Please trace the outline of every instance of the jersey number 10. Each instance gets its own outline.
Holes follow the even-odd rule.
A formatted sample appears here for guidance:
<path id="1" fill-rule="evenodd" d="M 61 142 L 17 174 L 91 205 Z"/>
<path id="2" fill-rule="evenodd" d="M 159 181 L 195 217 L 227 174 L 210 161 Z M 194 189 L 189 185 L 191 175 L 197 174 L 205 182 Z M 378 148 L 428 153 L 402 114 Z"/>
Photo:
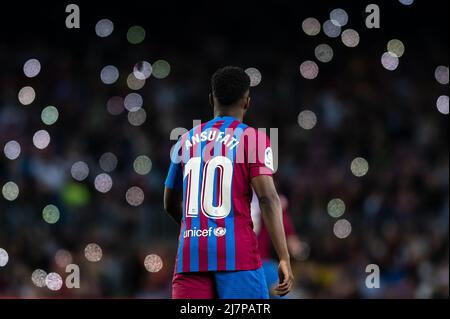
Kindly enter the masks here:
<path id="1" fill-rule="evenodd" d="M 198 217 L 199 199 L 202 213 L 209 218 L 216 219 L 221 219 L 227 217 L 231 210 L 231 192 L 233 169 L 232 161 L 228 158 L 223 156 L 216 156 L 209 160 L 204 165 L 202 182 L 200 179 L 201 157 L 193 157 L 186 163 L 184 171 L 184 179 L 187 178 L 186 197 L 186 217 Z M 214 194 L 218 185 L 219 191 L 217 195 L 217 206 L 214 206 Z M 216 169 L 218 182 L 219 183 L 215 183 Z M 198 195 L 200 190 L 201 196 Z"/>

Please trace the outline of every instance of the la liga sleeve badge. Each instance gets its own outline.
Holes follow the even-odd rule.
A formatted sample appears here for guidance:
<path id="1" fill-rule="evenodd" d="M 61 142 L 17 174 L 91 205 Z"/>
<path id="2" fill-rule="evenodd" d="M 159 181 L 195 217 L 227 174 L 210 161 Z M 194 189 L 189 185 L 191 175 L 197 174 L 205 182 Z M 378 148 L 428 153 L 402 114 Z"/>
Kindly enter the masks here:
<path id="1" fill-rule="evenodd" d="M 267 147 L 265 151 L 265 158 L 264 162 L 265 166 L 272 170 L 272 171 L 274 170 L 273 165 L 273 153 L 271 147 Z"/>

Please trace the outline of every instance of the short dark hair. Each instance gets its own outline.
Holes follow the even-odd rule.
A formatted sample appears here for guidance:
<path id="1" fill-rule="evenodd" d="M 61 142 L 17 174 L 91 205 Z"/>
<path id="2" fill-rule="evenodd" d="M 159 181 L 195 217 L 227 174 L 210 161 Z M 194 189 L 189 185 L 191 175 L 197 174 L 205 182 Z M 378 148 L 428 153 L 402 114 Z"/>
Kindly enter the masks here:
<path id="1" fill-rule="evenodd" d="M 216 97 L 219 103 L 224 106 L 228 106 L 236 103 L 239 99 L 243 97 L 245 93 L 249 90 L 250 86 L 250 79 L 249 77 L 242 68 L 233 66 L 228 66 L 221 68 L 214 73 L 211 80 L 212 93 L 214 97 Z"/>

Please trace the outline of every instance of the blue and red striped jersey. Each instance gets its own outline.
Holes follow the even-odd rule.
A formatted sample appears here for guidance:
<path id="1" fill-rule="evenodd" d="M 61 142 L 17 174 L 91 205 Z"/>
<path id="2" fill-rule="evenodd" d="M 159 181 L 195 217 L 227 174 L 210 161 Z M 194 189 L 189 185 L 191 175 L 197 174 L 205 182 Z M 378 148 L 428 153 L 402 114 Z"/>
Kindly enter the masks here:
<path id="1" fill-rule="evenodd" d="M 224 116 L 215 118 L 192 129 L 181 137 L 175 145 L 171 153 L 171 163 L 165 185 L 169 188 L 182 190 L 182 217 L 175 273 L 190 272 L 251 270 L 261 267 L 261 263 L 256 236 L 253 230 L 250 208 L 252 196 L 251 179 L 258 175 L 273 175 L 273 157 L 269 139 L 266 134 L 259 130 L 250 127 L 233 117 Z"/>

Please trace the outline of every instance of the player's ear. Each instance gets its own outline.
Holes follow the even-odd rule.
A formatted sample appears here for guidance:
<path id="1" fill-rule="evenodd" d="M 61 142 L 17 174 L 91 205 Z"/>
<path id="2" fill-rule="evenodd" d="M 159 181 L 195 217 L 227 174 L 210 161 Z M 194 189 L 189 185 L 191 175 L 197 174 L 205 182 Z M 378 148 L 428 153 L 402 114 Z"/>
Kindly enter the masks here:
<path id="1" fill-rule="evenodd" d="M 247 111 L 250 105 L 251 98 L 249 97 L 251 96 L 247 96 L 245 99 L 244 108 L 245 111 Z"/>
<path id="2" fill-rule="evenodd" d="M 210 105 L 214 107 L 214 105 L 213 96 L 211 92 L 209 95 L 209 103 L 212 104 Z"/>

